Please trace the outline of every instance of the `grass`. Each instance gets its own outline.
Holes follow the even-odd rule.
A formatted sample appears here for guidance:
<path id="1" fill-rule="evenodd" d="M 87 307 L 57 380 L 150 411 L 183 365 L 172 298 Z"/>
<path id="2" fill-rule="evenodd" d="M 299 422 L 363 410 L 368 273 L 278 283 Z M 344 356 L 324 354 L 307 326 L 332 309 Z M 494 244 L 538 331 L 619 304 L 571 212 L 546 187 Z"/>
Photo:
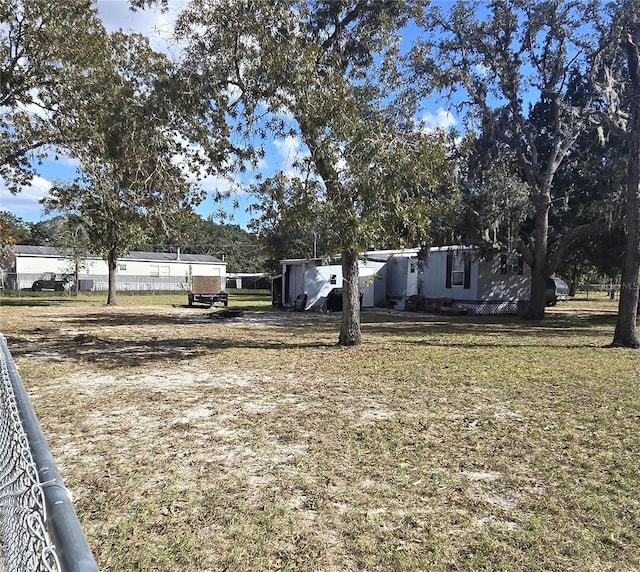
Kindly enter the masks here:
<path id="1" fill-rule="evenodd" d="M 578 300 L 552 308 L 545 322 L 533 324 L 510 317 L 450 317 L 363 311 L 363 344 L 356 348 L 337 347 L 339 316 L 270 311 L 268 300 L 231 298 L 230 306 L 247 309 L 240 320 L 213 320 L 209 308 L 186 308 L 183 299 L 120 297 L 118 308 L 102 307 L 103 301 L 89 298 L 60 302 L 55 296 L 48 305 L 2 305 L 2 328 L 65 480 L 101 570 L 233 570 L 400 570 L 540 570 L 640 570 L 640 476 L 640 364 L 638 351 L 605 348 L 612 338 L 616 305 L 604 299 Z"/>
<path id="2" fill-rule="evenodd" d="M 33 292 L 29 290 L 24 290 L 17 295 L 14 291 L 0 293 L 0 306 L 36 306 L 59 305 L 93 305 L 106 303 L 107 292 L 82 292 L 75 294 L 68 292 L 57 292 L 47 291 Z M 134 293 L 117 293 L 117 306 L 146 306 L 153 305 L 164 306 L 169 305 L 176 306 L 187 305 L 187 297 L 185 293 L 160 293 L 149 295 Z M 253 292 L 246 290 L 239 291 L 229 290 L 229 297 L 231 306 L 238 306 L 248 310 L 271 308 L 271 301 L 270 296 L 262 291 Z"/>

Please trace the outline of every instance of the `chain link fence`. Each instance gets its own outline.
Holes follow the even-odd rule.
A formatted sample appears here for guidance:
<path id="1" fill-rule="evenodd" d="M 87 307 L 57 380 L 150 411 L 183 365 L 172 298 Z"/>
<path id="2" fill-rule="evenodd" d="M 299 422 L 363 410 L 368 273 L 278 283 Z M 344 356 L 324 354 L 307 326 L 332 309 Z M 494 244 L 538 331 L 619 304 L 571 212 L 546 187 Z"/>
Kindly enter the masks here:
<path id="1" fill-rule="evenodd" d="M 116 275 L 116 288 L 118 292 L 145 293 L 173 293 L 182 292 L 186 293 L 189 289 L 189 282 L 183 277 L 155 276 L 129 275 Z M 6 291 L 14 291 L 18 294 L 22 291 L 31 291 L 34 283 L 40 278 L 41 274 L 27 273 L 12 273 L 4 272 L 0 277 L 1 288 Z M 87 275 L 83 274 L 79 281 L 79 291 L 105 292 L 108 290 L 108 275 Z M 60 283 L 57 289 L 68 292 L 73 289 L 73 280 L 64 283 Z M 56 290 L 53 287 L 47 289 Z"/>
<path id="2" fill-rule="evenodd" d="M 0 572 L 20 572 L 24 571 L 45 572 L 53 571 L 68 572 L 97 572 L 97 567 L 83 534 L 68 493 L 58 472 L 35 414 L 32 409 L 4 337 L 0 333 Z"/>

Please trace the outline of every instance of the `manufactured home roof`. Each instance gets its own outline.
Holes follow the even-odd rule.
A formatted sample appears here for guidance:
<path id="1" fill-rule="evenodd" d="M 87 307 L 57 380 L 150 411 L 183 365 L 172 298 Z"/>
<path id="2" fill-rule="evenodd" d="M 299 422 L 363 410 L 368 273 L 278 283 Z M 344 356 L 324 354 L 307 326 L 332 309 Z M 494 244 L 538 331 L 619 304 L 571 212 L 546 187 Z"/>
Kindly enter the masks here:
<path id="1" fill-rule="evenodd" d="M 419 249 L 401 249 L 397 250 L 375 250 L 367 251 L 361 255 L 364 259 L 374 262 L 386 261 L 390 258 L 395 257 L 415 257 L 419 253 Z M 280 260 L 280 264 L 298 264 L 306 262 L 318 265 L 326 265 L 324 259 L 320 258 L 310 259 L 298 258 L 296 259 L 286 259 Z M 328 262 L 328 265 L 336 265 L 340 264 L 341 256 L 339 253 L 332 260 Z"/>
<path id="2" fill-rule="evenodd" d="M 227 263 L 214 256 L 206 255 L 177 253 L 175 252 L 169 253 L 153 252 L 131 251 L 126 255 L 119 258 L 119 260 L 128 260 L 168 262 L 183 262 L 206 263 L 225 264 Z M 52 247 L 25 245 L 15 245 L 12 249 L 17 256 L 31 256 L 54 257 L 66 256 L 64 249 Z"/>
<path id="3" fill-rule="evenodd" d="M 480 249 L 480 247 L 476 245 L 457 245 L 451 245 L 436 247 L 430 247 L 427 252 L 457 251 L 475 251 Z"/>

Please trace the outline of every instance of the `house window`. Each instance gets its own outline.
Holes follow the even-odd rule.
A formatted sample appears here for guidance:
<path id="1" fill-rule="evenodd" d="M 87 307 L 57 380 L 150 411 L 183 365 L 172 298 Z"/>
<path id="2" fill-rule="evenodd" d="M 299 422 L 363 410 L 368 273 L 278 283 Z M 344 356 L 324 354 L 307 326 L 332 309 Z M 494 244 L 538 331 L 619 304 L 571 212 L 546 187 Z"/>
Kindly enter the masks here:
<path id="1" fill-rule="evenodd" d="M 410 273 L 415 273 L 416 271 L 416 267 L 415 263 L 411 263 L 410 268 Z"/>
<path id="2" fill-rule="evenodd" d="M 126 264 L 119 264 L 118 270 L 121 271 L 126 271 L 127 267 Z"/>
<path id="3" fill-rule="evenodd" d="M 519 275 L 523 275 L 524 269 L 524 262 L 523 257 L 520 253 L 517 258 L 517 261 L 515 265 L 514 263 L 514 272 L 515 272 Z"/>
<path id="4" fill-rule="evenodd" d="M 163 265 L 149 265 L 149 273 L 150 277 L 170 276 L 170 271 L 169 266 Z"/>
<path id="5" fill-rule="evenodd" d="M 454 257 L 452 265 L 451 280 L 452 286 L 464 286 L 465 266 L 464 261 L 460 258 Z"/>
<path id="6" fill-rule="evenodd" d="M 330 284 L 334 285 L 337 284 L 337 275 L 335 274 L 331 274 L 330 277 Z"/>
<path id="7" fill-rule="evenodd" d="M 500 257 L 500 274 L 504 275 L 507 274 L 508 270 L 507 259 L 507 255 L 505 254 L 501 254 Z"/>
<path id="8" fill-rule="evenodd" d="M 446 259 L 446 282 L 445 287 L 450 288 L 454 286 L 461 286 L 465 289 L 469 289 L 471 286 L 471 258 L 467 256 L 459 256 L 449 252 Z"/>
<path id="9" fill-rule="evenodd" d="M 520 275 L 524 274 L 523 273 L 523 260 L 522 255 L 508 256 L 505 253 L 500 256 L 500 274 L 504 275 L 508 273 L 512 273 Z"/>

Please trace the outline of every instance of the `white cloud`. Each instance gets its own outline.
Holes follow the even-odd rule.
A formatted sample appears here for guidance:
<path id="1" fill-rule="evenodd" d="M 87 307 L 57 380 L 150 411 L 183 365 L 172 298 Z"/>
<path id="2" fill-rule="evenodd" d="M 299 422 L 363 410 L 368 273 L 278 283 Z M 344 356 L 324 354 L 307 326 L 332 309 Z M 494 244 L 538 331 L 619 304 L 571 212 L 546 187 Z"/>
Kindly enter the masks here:
<path id="1" fill-rule="evenodd" d="M 0 178 L 0 210 L 7 211 L 16 216 L 28 222 L 39 221 L 43 213 L 43 208 L 39 201 L 47 196 L 48 192 L 52 188 L 52 183 L 39 175 L 35 175 L 30 184 L 22 188 L 22 191 L 15 195 L 10 193 L 7 189 L 4 181 Z"/>
<path id="2" fill-rule="evenodd" d="M 169 54 L 177 51 L 173 37 L 174 23 L 178 14 L 186 5 L 186 0 L 170 0 L 168 4 L 168 10 L 163 12 L 159 7 L 153 7 L 148 9 L 132 11 L 128 2 L 124 0 L 98 0 L 96 4 L 99 16 L 108 32 L 112 32 L 121 29 L 127 33 L 139 33 L 148 37 L 151 45 L 154 50 Z"/>
<path id="3" fill-rule="evenodd" d="M 50 146 L 46 149 L 46 153 L 43 160 L 49 162 L 49 167 L 56 166 L 62 167 L 65 169 L 64 178 L 69 178 L 69 174 L 71 170 L 77 171 L 81 166 L 80 161 L 76 158 L 71 157 L 65 153 L 64 149 L 54 146 Z"/>
<path id="4" fill-rule="evenodd" d="M 294 162 L 300 158 L 300 146 L 301 148 L 300 140 L 296 137 L 292 136 L 288 136 L 283 139 L 278 139 L 274 140 L 273 144 L 282 159 L 282 169 L 288 169 L 292 167 Z"/>
<path id="5" fill-rule="evenodd" d="M 200 186 L 209 194 L 214 195 L 219 192 L 222 193 L 229 193 L 233 194 L 241 192 L 243 187 L 238 179 L 234 177 L 227 177 L 219 175 L 209 175 L 199 181 Z"/>
<path id="6" fill-rule="evenodd" d="M 446 130 L 456 125 L 457 121 L 456 117 L 449 111 L 440 107 L 435 113 L 426 112 L 419 120 L 421 128 L 426 131 L 432 131 L 438 129 L 442 129 Z"/>

